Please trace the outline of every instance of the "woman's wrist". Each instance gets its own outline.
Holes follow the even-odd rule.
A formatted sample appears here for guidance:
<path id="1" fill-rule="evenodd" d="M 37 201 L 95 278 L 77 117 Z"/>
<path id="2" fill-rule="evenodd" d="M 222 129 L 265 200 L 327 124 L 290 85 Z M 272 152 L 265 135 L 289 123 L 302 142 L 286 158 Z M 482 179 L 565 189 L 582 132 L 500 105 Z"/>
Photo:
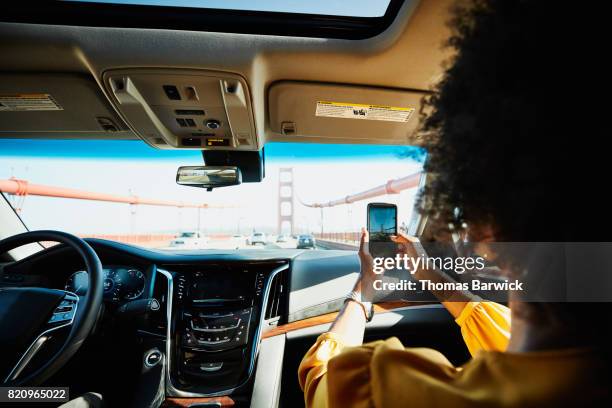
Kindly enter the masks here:
<path id="1" fill-rule="evenodd" d="M 348 297 L 345 300 L 344 307 L 346 311 L 354 312 L 359 315 L 364 317 L 364 320 L 367 320 L 367 314 L 362 303 L 358 301 Z"/>
<path id="2" fill-rule="evenodd" d="M 348 346 L 356 346 L 362 344 L 365 325 L 366 321 L 366 317 L 362 307 L 358 302 L 350 301 L 346 301 L 342 307 L 337 317 L 330 328 L 329 332 L 333 333 L 341 338 L 344 344 Z"/>
<path id="3" fill-rule="evenodd" d="M 354 292 L 351 292 L 345 299 L 345 304 L 356 304 L 360 309 L 367 323 L 372 320 L 374 313 L 373 305 L 372 302 L 366 301 L 361 300 L 361 295 Z"/>

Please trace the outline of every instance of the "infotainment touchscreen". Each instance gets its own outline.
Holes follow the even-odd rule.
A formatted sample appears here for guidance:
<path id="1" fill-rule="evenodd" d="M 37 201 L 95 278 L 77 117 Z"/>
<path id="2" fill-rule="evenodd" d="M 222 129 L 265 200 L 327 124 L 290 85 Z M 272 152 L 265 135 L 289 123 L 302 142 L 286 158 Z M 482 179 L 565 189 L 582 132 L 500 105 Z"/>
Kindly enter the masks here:
<path id="1" fill-rule="evenodd" d="M 190 297 L 193 303 L 211 303 L 222 302 L 241 301 L 252 297 L 255 289 L 255 274 L 250 272 L 211 271 L 209 272 L 194 272 L 190 284 Z"/>

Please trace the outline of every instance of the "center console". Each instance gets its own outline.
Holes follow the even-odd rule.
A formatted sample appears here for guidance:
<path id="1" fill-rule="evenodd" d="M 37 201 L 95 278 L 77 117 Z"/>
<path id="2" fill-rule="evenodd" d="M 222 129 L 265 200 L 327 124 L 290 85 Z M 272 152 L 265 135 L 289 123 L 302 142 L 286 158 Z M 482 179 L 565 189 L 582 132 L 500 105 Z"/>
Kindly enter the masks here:
<path id="1" fill-rule="evenodd" d="M 275 275 L 288 268 L 287 262 L 252 262 L 202 265 L 194 266 L 172 266 L 172 271 L 163 271 L 172 283 L 168 289 L 168 324 L 166 392 L 170 396 L 187 397 L 227 395 L 247 384 L 252 374 L 258 350 L 266 305 L 268 301 L 270 284 Z"/>

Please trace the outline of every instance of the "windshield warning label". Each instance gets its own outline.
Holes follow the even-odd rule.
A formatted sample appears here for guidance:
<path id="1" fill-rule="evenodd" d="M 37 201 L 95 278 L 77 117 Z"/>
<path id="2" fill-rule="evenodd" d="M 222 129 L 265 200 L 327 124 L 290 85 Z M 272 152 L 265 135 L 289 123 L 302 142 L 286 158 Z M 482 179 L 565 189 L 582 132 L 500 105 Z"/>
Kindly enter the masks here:
<path id="1" fill-rule="evenodd" d="M 346 118 L 354 119 L 371 120 L 398 122 L 407 122 L 416 108 L 404 107 L 396 107 L 380 105 L 356 104 L 325 101 L 317 101 L 316 112 L 316 116 L 321 117 Z"/>
<path id="2" fill-rule="evenodd" d="M 53 98 L 50 94 L 20 94 L 4 95 L 0 94 L 0 111 L 49 111 L 64 110 Z"/>

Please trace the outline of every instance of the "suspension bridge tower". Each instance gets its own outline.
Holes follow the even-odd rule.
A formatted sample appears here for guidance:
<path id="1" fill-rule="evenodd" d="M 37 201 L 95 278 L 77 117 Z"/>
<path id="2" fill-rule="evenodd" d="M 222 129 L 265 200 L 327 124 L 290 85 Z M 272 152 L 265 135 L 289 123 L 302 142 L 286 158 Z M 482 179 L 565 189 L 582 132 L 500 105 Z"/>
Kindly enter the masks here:
<path id="1" fill-rule="evenodd" d="M 294 234 L 294 191 L 293 168 L 279 168 L 278 199 L 278 234 Z"/>

